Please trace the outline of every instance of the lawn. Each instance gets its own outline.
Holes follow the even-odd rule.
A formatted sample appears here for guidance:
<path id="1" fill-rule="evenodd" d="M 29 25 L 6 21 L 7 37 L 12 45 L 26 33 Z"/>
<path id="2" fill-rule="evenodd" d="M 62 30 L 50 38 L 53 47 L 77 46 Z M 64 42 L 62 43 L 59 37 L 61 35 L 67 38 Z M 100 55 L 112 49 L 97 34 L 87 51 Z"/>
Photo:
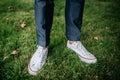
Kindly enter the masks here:
<path id="1" fill-rule="evenodd" d="M 95 64 L 88 64 L 81 62 L 75 53 L 70 51 L 66 48 L 66 42 L 67 40 L 65 36 L 65 23 L 64 14 L 65 0 L 54 0 L 55 4 L 54 18 L 53 25 L 51 32 L 51 39 L 49 47 L 49 52 L 46 64 L 44 66 L 41 71 L 37 76 L 33 76 L 29 75 L 27 69 L 28 63 L 32 55 L 36 49 L 37 48 L 36 35 L 35 27 L 34 14 L 34 0 L 1 0 L 0 3 L 0 74 L 1 80 L 120 80 L 120 4 L 119 0 L 86 0 L 85 5 L 83 21 L 83 26 L 81 30 L 81 41 L 89 51 L 95 55 L 99 61 Z"/>

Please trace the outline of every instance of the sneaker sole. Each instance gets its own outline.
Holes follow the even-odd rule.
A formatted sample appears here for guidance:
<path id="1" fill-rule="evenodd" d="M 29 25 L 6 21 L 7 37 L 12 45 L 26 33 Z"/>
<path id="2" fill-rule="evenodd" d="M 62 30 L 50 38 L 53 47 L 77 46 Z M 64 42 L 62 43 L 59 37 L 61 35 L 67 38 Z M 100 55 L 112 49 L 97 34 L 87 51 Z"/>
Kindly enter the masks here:
<path id="1" fill-rule="evenodd" d="M 28 65 L 28 70 L 29 74 L 34 75 L 38 75 L 36 74 L 40 73 L 41 69 L 39 71 L 35 71 L 31 69 L 30 65 Z M 45 63 L 46 62 L 44 62 L 41 67 L 42 68 Z"/>
<path id="2" fill-rule="evenodd" d="M 37 75 L 38 71 L 33 71 L 28 64 L 28 71 L 30 75 Z"/>
<path id="3" fill-rule="evenodd" d="M 77 54 L 81 61 L 86 63 L 90 64 L 94 63 L 93 64 L 97 62 L 97 59 L 88 59 L 84 58 Z"/>

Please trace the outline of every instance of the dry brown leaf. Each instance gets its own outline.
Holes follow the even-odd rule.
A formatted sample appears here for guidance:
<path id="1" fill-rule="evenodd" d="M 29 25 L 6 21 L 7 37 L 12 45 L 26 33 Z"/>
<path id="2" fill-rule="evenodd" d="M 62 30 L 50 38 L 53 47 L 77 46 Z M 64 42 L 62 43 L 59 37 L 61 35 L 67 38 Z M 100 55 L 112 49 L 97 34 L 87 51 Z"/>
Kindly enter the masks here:
<path id="1" fill-rule="evenodd" d="M 9 58 L 8 54 L 7 56 L 5 56 L 4 55 L 3 60 L 7 60 L 5 59 Z"/>
<path id="2" fill-rule="evenodd" d="M 18 51 L 16 50 L 14 50 L 10 53 L 13 55 L 19 54 L 18 53 Z"/>
<path id="3" fill-rule="evenodd" d="M 7 22 L 9 19 L 10 18 L 6 18 Z"/>
<path id="4" fill-rule="evenodd" d="M 13 6 L 8 6 L 8 10 L 13 10 Z"/>
<path id="5" fill-rule="evenodd" d="M 95 40 L 98 40 L 98 37 L 94 37 Z"/>
<path id="6" fill-rule="evenodd" d="M 25 24 L 27 23 L 23 22 L 20 24 L 21 28 L 23 28 L 27 25 Z"/>

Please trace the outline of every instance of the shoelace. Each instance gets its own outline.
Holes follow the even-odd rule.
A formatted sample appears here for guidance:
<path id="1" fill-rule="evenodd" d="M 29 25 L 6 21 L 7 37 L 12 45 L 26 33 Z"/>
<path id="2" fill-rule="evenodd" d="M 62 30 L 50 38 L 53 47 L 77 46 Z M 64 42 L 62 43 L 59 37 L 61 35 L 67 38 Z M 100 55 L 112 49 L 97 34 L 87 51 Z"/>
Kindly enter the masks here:
<path id="1" fill-rule="evenodd" d="M 82 50 L 82 52 L 84 56 L 87 55 L 91 56 L 91 55 L 82 44 L 82 43 L 78 41 L 77 43 L 77 47 L 81 52 Z"/>
<path id="2" fill-rule="evenodd" d="M 44 60 L 41 58 L 42 54 L 40 53 L 43 53 L 43 48 L 38 46 L 38 50 L 37 48 L 36 53 L 38 53 L 38 55 L 39 59 L 40 59 Z M 42 66 L 39 64 L 43 62 L 44 61 L 40 62 L 41 60 L 38 60 L 35 65 L 36 66 Z"/>

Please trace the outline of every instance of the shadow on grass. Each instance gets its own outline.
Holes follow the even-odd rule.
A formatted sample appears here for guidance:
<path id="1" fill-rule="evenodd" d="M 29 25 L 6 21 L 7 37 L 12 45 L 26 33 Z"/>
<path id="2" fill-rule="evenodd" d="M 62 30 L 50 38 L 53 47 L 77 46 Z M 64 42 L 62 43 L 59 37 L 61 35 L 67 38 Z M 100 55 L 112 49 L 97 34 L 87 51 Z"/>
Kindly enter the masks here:
<path id="1" fill-rule="evenodd" d="M 110 33 L 109 33 L 112 38 L 113 36 L 113 40 L 110 40 L 111 44 L 110 42 L 111 46 L 110 45 L 108 49 L 107 47 L 107 51 L 108 55 L 106 59 L 107 60 L 101 61 L 97 64 L 100 66 L 97 67 L 98 71 L 98 75 L 100 76 L 100 79 L 109 80 L 119 80 L 120 78 L 120 62 L 119 64 L 120 60 L 120 4 L 119 0 L 97 0 L 101 2 L 101 1 L 104 2 L 110 2 L 110 4 L 108 5 L 106 10 L 103 16 L 104 20 L 105 18 L 106 23 L 109 27 L 110 31 Z M 114 44 L 111 43 L 113 42 Z M 108 42 L 109 44 L 109 41 Z"/>

